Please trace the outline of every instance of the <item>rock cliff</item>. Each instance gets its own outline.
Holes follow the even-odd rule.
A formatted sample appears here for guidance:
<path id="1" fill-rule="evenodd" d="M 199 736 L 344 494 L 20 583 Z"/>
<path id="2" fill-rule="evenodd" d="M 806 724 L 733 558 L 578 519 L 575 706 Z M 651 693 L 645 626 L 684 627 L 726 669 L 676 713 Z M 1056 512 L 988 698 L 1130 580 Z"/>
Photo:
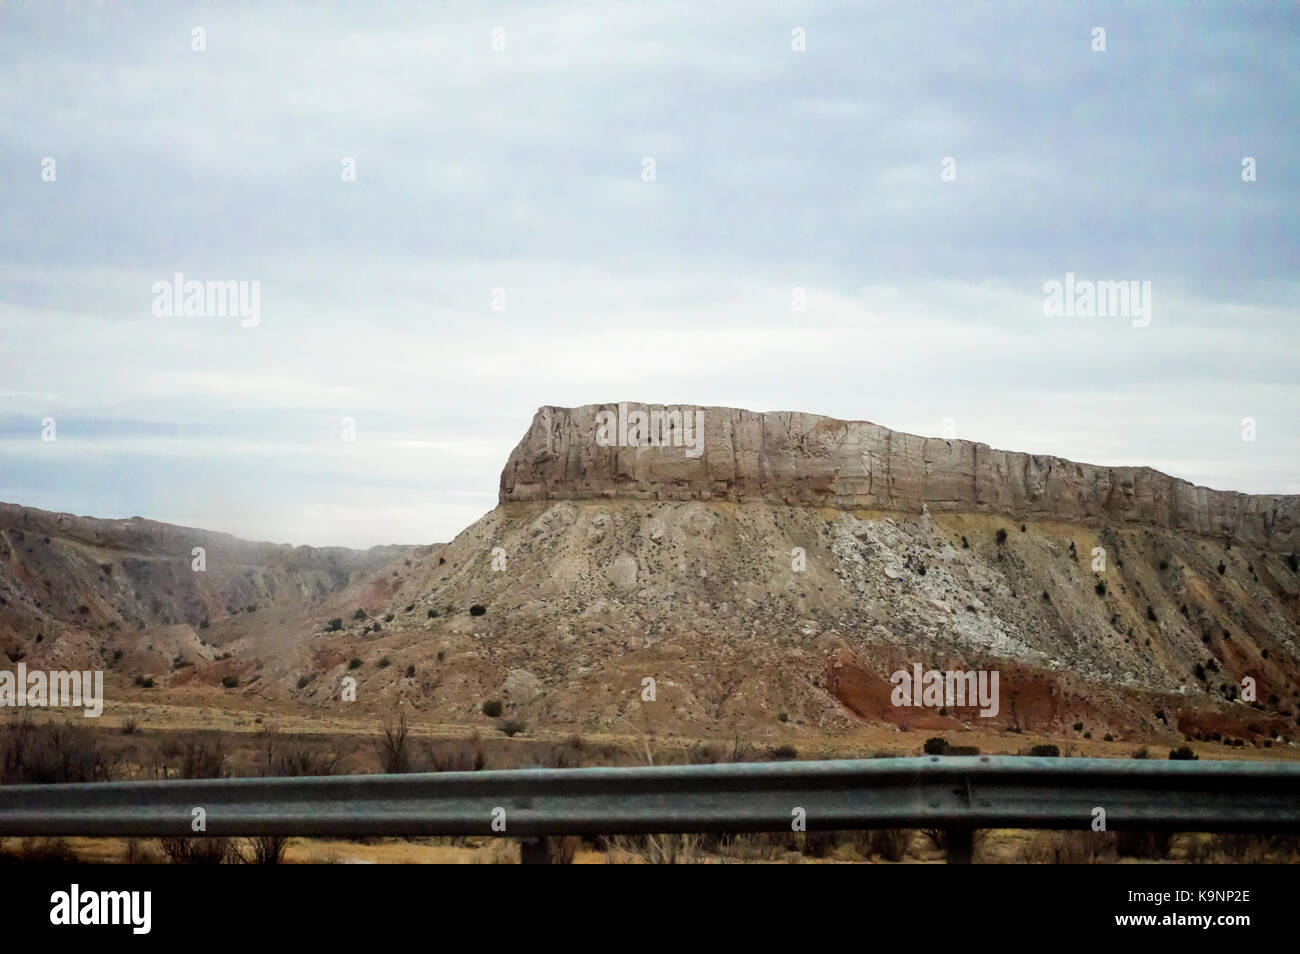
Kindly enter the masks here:
<path id="1" fill-rule="evenodd" d="M 1201 487 L 1145 467 L 1101 467 L 1048 456 L 998 450 L 981 443 L 915 436 L 863 421 L 846 421 L 800 412 L 756 412 L 734 408 L 624 403 L 572 408 L 543 406 L 505 465 L 500 482 L 500 501 L 620 498 L 667 500 L 725 500 L 874 511 L 979 513 L 1098 526 L 1111 523 L 1145 525 L 1206 536 L 1279 552 L 1293 550 L 1299 541 L 1300 495 L 1247 495 Z"/>

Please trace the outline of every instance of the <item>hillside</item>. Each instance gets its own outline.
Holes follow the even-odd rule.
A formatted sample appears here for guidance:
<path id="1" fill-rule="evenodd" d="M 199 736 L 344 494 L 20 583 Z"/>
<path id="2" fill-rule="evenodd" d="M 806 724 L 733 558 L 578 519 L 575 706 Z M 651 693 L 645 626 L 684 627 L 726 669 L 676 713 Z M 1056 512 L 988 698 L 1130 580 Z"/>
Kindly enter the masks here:
<path id="1" fill-rule="evenodd" d="M 401 551 L 292 550 L 209 535 L 208 576 L 190 572 L 188 554 L 195 532 L 134 521 L 100 538 L 75 521 L 11 507 L 3 512 L 0 582 L 5 644 L 39 661 L 65 658 L 73 645 L 100 650 L 125 694 L 146 692 L 130 683 L 147 673 L 161 698 L 238 698 L 246 709 L 274 703 L 314 710 L 391 713 L 400 700 L 427 721 L 486 725 L 482 702 L 502 698 L 506 713 L 532 727 L 693 735 L 837 733 L 867 722 L 930 730 L 986 729 L 1168 741 L 1201 735 L 1261 746 L 1300 739 L 1296 498 L 1213 492 L 1147 469 L 1111 469 L 899 434 L 864 422 L 707 408 L 696 458 L 683 446 L 601 446 L 594 429 L 603 406 L 541 409 L 502 473 L 500 505 L 446 544 Z M 998 715 L 891 706 L 889 673 L 919 663 L 931 669 L 994 668 L 1002 674 Z M 357 679 L 357 702 L 339 700 L 343 676 Z M 1238 699 L 1246 675 L 1258 682 L 1255 704 Z M 654 679 L 655 700 L 643 701 L 645 679 Z"/>

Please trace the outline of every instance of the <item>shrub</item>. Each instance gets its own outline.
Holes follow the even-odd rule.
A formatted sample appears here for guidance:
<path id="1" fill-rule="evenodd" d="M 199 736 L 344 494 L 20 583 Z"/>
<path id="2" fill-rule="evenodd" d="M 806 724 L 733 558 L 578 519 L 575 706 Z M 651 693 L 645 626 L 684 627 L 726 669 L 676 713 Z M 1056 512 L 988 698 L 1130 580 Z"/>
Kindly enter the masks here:
<path id="1" fill-rule="evenodd" d="M 571 864 L 582 839 L 577 836 L 560 836 L 547 838 L 546 843 L 549 864 Z"/>
<path id="2" fill-rule="evenodd" d="M 481 743 L 468 741 L 449 741 L 432 744 L 429 748 L 429 762 L 434 772 L 461 771 L 478 771 L 483 769 L 486 763 L 485 754 Z"/>
<path id="3" fill-rule="evenodd" d="M 482 713 L 490 718 L 496 718 L 500 716 L 503 710 L 503 706 L 500 700 L 493 699 L 486 701 L 482 704 Z"/>
<path id="4" fill-rule="evenodd" d="M 99 735 L 79 725 L 67 726 L 55 723 L 35 724 L 28 718 L 21 718 L 0 729 L 0 784 L 51 784 L 80 783 L 110 780 L 118 771 L 108 752 L 101 748 Z"/>
<path id="5" fill-rule="evenodd" d="M 1219 575 L 1224 575 L 1226 571 L 1226 565 L 1221 561 L 1217 568 Z"/>
<path id="6" fill-rule="evenodd" d="M 435 609 L 430 608 L 427 612 L 427 618 L 435 618 L 439 615 Z"/>
<path id="7" fill-rule="evenodd" d="M 223 837 L 200 838 L 178 837 L 165 837 L 160 840 L 160 848 L 172 864 L 212 864 L 233 863 L 241 859 L 231 840 Z"/>
<path id="8" fill-rule="evenodd" d="M 384 772 L 390 774 L 401 774 L 410 771 L 410 753 L 408 747 L 409 730 L 404 712 L 396 723 L 389 722 L 385 724 L 377 746 Z"/>
<path id="9" fill-rule="evenodd" d="M 120 728 L 123 735 L 133 735 L 138 731 L 139 727 L 137 720 L 133 718 L 127 718 L 122 724 Z"/>
<path id="10" fill-rule="evenodd" d="M 942 737 L 932 737 L 925 740 L 923 747 L 923 752 L 928 755 L 942 755 L 946 753 L 948 748 L 947 740 Z"/>
<path id="11" fill-rule="evenodd" d="M 385 615 L 384 620 L 386 622 L 392 622 L 395 617 L 393 613 L 389 613 Z"/>
<path id="12" fill-rule="evenodd" d="M 525 731 L 526 727 L 523 721 L 515 719 L 505 719 L 499 726 L 500 731 L 510 737 Z"/>
<path id="13" fill-rule="evenodd" d="M 391 660 L 385 656 L 379 660 L 378 664 L 377 664 L 379 668 L 386 668 L 391 665 Z"/>
<path id="14" fill-rule="evenodd" d="M 969 548 L 969 544 L 967 538 L 963 535 L 961 539 L 963 549 Z"/>
<path id="15" fill-rule="evenodd" d="M 297 688 L 301 690 L 306 687 L 309 683 L 309 677 L 306 675 L 302 675 L 297 682 Z"/>
<path id="16" fill-rule="evenodd" d="M 1120 856 L 1150 859 L 1163 859 L 1168 855 L 1173 835 L 1169 832 L 1139 831 L 1118 831 L 1116 835 L 1117 852 Z"/>
<path id="17" fill-rule="evenodd" d="M 769 758 L 776 761 L 785 760 L 793 760 L 798 758 L 798 751 L 793 745 L 783 744 L 772 748 L 769 752 Z"/>
<path id="18" fill-rule="evenodd" d="M 252 837 L 248 839 L 251 856 L 241 856 L 241 860 L 249 864 L 279 864 L 283 862 L 285 852 L 288 842 L 288 837 L 281 835 L 264 835 Z"/>
<path id="19" fill-rule="evenodd" d="M 349 662 L 348 670 L 354 670 L 360 668 L 363 664 L 362 660 L 354 656 Z"/>
<path id="20" fill-rule="evenodd" d="M 222 677 L 221 683 L 226 689 L 236 688 L 239 684 L 239 678 L 233 674 Z"/>
<path id="21" fill-rule="evenodd" d="M 1023 861 L 1030 863 L 1063 864 L 1088 864 L 1108 861 L 1114 859 L 1114 833 L 1101 833 L 1071 830 L 1067 831 L 1042 831 L 1034 833 L 1024 848 Z"/>
<path id="22" fill-rule="evenodd" d="M 298 742 L 279 744 L 273 732 L 267 732 L 262 770 L 264 775 L 283 777 L 312 777 L 333 775 L 342 754 L 338 749 L 313 748 Z"/>
<path id="23" fill-rule="evenodd" d="M 1007 531 L 1003 528 L 999 528 L 996 534 L 996 541 L 998 545 L 1004 545 L 1007 538 Z"/>
<path id="24" fill-rule="evenodd" d="M 470 607 L 470 612 L 471 616 L 483 616 L 486 612 L 486 607 L 481 604 L 475 604 Z"/>
<path id="25" fill-rule="evenodd" d="M 358 608 L 353 615 L 353 619 L 357 620 L 361 620 L 366 618 L 367 614 L 365 610 L 361 608 Z"/>
<path id="26" fill-rule="evenodd" d="M 1170 751 L 1169 756 L 1169 760 L 1199 760 L 1199 757 L 1188 746 L 1184 746 Z"/>
<path id="27" fill-rule="evenodd" d="M 1098 581 L 1095 586 L 1095 591 L 1098 596 L 1105 597 L 1107 590 L 1106 585 L 1104 581 Z"/>
<path id="28" fill-rule="evenodd" d="M 1152 606 L 1148 605 L 1146 613 L 1148 620 L 1153 622 L 1157 622 L 1157 617 L 1155 612 Z"/>
<path id="29" fill-rule="evenodd" d="M 1294 549 L 1286 558 L 1286 563 L 1293 573 L 1300 573 L 1300 557 Z"/>
<path id="30" fill-rule="evenodd" d="M 1073 726 L 1074 731 L 1079 732 L 1083 731 L 1084 724 L 1081 722 L 1076 722 Z"/>
<path id="31" fill-rule="evenodd" d="M 208 778 L 225 778 L 228 773 L 227 761 L 228 755 L 224 740 L 220 734 L 207 735 L 197 732 L 189 732 L 170 742 L 162 752 L 162 763 L 156 767 L 155 773 L 163 778 L 203 779 Z"/>
<path id="32" fill-rule="evenodd" d="M 332 618 L 327 625 L 327 631 L 332 632 L 342 630 L 342 618 Z"/>
<path id="33" fill-rule="evenodd" d="M 416 668 L 414 664 L 409 664 L 404 674 L 408 677 L 414 677 L 416 673 Z"/>
<path id="34" fill-rule="evenodd" d="M 898 862 L 902 860 L 911 841 L 912 831 L 905 829 L 876 829 L 871 831 L 868 837 L 869 850 L 872 854 L 880 856 L 889 862 Z"/>
<path id="35" fill-rule="evenodd" d="M 1031 747 L 1029 755 L 1035 757 L 1060 757 L 1059 747 L 1054 744 L 1039 744 Z"/>

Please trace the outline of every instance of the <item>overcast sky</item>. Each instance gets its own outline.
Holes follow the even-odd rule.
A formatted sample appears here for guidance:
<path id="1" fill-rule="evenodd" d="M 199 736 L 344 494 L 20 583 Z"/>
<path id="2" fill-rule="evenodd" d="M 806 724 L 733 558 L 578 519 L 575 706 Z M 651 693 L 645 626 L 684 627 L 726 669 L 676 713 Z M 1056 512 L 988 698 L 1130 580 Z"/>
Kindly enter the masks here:
<path id="1" fill-rule="evenodd" d="M 1293 4 L 1071 4 L 792 2 L 679 3 L 623 0 L 603 3 L 292 4 L 6 4 L 0 8 L 0 500 L 103 517 L 142 516 L 282 542 L 357 545 L 445 541 L 495 505 L 500 468 L 538 407 L 627 400 L 818 412 L 938 437 L 948 416 L 960 438 L 1102 464 L 1146 464 L 1215 489 L 1300 493 L 1300 225 L 1300 13 Z M 1078 280 L 1151 282 L 1151 320 L 1044 316 L 1044 282 Z M 260 318 L 155 316 L 153 286 L 181 272 L 186 280 L 260 282 Z M 342 418 L 356 420 L 356 441 L 341 439 Z M 807 311 L 792 310 L 794 288 L 806 288 Z M 1244 417 L 1255 418 L 1256 441 L 1241 440 Z M 43 419 L 54 418 L 56 441 L 42 440 Z"/>

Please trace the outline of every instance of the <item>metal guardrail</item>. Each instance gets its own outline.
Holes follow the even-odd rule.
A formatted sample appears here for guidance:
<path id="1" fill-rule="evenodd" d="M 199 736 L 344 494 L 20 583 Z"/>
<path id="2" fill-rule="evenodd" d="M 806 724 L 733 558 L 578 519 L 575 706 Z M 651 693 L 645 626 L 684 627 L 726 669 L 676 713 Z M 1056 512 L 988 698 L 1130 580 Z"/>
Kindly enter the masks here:
<path id="1" fill-rule="evenodd" d="M 1088 829 L 1101 807 L 1107 830 L 1287 832 L 1300 830 L 1300 762 L 1177 761 L 971 756 L 615 768 L 544 769 L 399 775 L 149 781 L 0 787 L 0 836 L 190 836 L 196 809 L 203 809 L 207 836 L 435 836 L 494 835 L 525 839 L 524 860 L 540 860 L 547 836 L 711 832 L 789 832 L 800 813 L 808 831 L 885 828 L 943 828 L 949 832 L 949 861 L 968 861 L 974 828 Z"/>

